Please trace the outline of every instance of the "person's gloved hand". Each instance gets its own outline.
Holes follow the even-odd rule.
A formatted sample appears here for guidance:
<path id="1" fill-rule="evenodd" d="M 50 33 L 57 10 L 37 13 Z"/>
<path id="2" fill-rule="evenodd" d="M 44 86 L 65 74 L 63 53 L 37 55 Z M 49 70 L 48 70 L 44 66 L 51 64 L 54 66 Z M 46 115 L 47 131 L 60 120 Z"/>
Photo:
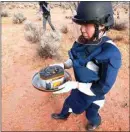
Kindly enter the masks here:
<path id="1" fill-rule="evenodd" d="M 57 65 L 62 67 L 64 69 L 68 69 L 72 67 L 73 65 L 73 63 L 71 59 L 69 58 L 68 60 L 63 63 L 53 64 L 52 64 L 48 66 L 53 66 Z"/>
<path id="2" fill-rule="evenodd" d="M 64 69 L 64 64 L 63 63 L 60 63 L 56 64 L 52 64 L 48 66 L 57 66 L 55 65 L 60 66 Z"/>
<path id="3" fill-rule="evenodd" d="M 73 63 L 71 59 L 70 58 L 65 62 L 64 63 L 64 68 L 67 69 L 71 68 L 73 65 Z"/>
<path id="4" fill-rule="evenodd" d="M 74 81 L 69 81 L 67 82 L 57 88 L 62 90 L 60 90 L 55 92 L 52 93 L 56 94 L 65 93 L 71 91 L 72 89 L 76 89 L 78 86 L 78 82 Z M 64 89 L 61 89 L 62 88 Z"/>

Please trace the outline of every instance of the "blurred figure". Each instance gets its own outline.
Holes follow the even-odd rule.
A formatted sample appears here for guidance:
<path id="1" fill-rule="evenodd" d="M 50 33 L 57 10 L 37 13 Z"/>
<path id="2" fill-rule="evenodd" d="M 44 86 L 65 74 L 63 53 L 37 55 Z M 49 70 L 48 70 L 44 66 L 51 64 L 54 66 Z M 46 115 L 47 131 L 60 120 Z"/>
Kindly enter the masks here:
<path id="1" fill-rule="evenodd" d="M 40 11 L 42 12 L 43 18 L 43 28 L 45 33 L 46 29 L 46 26 L 47 20 L 48 22 L 54 32 L 55 30 L 55 29 L 53 25 L 52 25 L 50 11 L 50 7 L 48 2 L 44 1 L 40 1 L 39 3 L 40 7 Z"/>

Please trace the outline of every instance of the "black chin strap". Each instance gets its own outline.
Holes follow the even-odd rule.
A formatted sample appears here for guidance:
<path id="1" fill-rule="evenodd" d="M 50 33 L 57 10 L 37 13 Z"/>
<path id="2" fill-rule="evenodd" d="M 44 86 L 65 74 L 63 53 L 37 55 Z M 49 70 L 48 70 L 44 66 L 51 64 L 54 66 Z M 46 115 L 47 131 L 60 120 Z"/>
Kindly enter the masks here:
<path id="1" fill-rule="evenodd" d="M 92 38 L 93 41 L 96 37 L 96 40 L 100 39 L 99 38 L 99 25 L 97 24 L 95 24 L 95 32 Z"/>
<path id="2" fill-rule="evenodd" d="M 99 34 L 102 30 L 104 32 L 103 35 L 105 33 L 105 29 L 103 29 L 99 30 L 99 25 L 97 24 L 95 24 L 95 32 L 92 38 L 92 40 L 93 40 L 98 41 L 99 39 Z M 95 39 L 96 39 L 97 40 L 95 40 Z"/>
<path id="3" fill-rule="evenodd" d="M 82 34 L 80 37 L 79 35 L 78 42 L 86 44 L 84 43 L 88 44 L 87 43 L 91 44 L 89 43 L 95 44 L 99 42 L 100 41 L 99 34 L 102 30 L 104 32 L 103 35 L 105 33 L 105 29 L 103 29 L 99 30 L 99 24 L 95 24 L 95 32 L 93 36 L 90 40 L 85 39 Z"/>

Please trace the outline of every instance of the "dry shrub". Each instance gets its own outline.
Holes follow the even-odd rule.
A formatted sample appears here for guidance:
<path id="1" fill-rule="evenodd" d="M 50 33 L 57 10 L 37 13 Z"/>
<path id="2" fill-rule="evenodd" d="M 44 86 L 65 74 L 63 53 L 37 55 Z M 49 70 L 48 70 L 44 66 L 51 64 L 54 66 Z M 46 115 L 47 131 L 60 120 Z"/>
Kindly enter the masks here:
<path id="1" fill-rule="evenodd" d="M 13 9 L 13 7 L 11 5 L 7 8 L 12 9 Z"/>
<path id="2" fill-rule="evenodd" d="M 18 14 L 14 14 L 13 19 L 13 23 L 15 24 L 17 24 L 24 23 L 22 22 L 27 19 L 26 18 L 22 13 L 16 13 Z"/>
<path id="3" fill-rule="evenodd" d="M 64 10 L 70 9 L 70 3 L 68 2 L 63 2 L 60 4 L 61 8 L 66 9 Z"/>
<path id="4" fill-rule="evenodd" d="M 42 15 L 39 13 L 37 13 L 37 20 L 41 21 L 42 19 Z"/>
<path id="5" fill-rule="evenodd" d="M 125 22 L 115 21 L 113 28 L 114 29 L 120 31 L 126 30 L 128 27 L 127 28 L 127 23 Z"/>
<path id="6" fill-rule="evenodd" d="M 58 54 L 58 50 L 60 47 L 61 34 L 58 32 L 47 32 L 41 36 L 40 45 L 41 46 L 38 50 L 38 55 L 39 53 L 40 57 L 44 58 L 48 58 L 49 56 L 49 58 L 56 57 Z"/>
<path id="7" fill-rule="evenodd" d="M 10 7 L 10 9 L 12 9 L 16 7 L 16 4 L 11 4 Z"/>
<path id="8" fill-rule="evenodd" d="M 24 7 L 27 8 L 28 8 L 28 5 L 24 4 Z"/>
<path id="9" fill-rule="evenodd" d="M 63 25 L 61 28 L 61 32 L 65 34 L 68 33 L 68 29 L 67 25 Z"/>
<path id="10" fill-rule="evenodd" d="M 123 40 L 123 37 L 118 35 L 117 37 L 116 35 L 113 39 L 113 41 L 119 41 Z"/>
<path id="11" fill-rule="evenodd" d="M 24 8 L 24 5 L 20 4 L 16 7 L 22 9 Z"/>
<path id="12" fill-rule="evenodd" d="M 9 13 L 5 10 L 4 9 L 1 13 L 1 17 L 8 17 L 9 15 Z"/>
<path id="13" fill-rule="evenodd" d="M 72 16 L 65 16 L 66 19 L 72 19 Z"/>
<path id="14" fill-rule="evenodd" d="M 31 41 L 29 42 L 35 43 L 40 41 L 40 38 L 42 34 L 42 30 L 41 29 L 37 24 L 33 23 L 30 21 L 25 21 L 24 26 L 24 33 L 26 40 Z"/>

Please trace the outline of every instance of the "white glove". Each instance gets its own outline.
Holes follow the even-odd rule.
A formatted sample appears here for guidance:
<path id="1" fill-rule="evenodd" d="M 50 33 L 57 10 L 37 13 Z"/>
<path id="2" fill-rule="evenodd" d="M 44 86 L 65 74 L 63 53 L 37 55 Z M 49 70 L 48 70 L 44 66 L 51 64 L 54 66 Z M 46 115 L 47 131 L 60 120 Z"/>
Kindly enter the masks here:
<path id="1" fill-rule="evenodd" d="M 68 59 L 65 63 L 64 61 L 65 68 L 68 69 L 72 67 L 73 65 L 73 63 L 71 59 Z"/>
<path id="2" fill-rule="evenodd" d="M 56 64 L 52 64 L 48 66 L 57 66 L 55 65 L 60 66 L 64 69 L 64 64 L 63 63 L 60 63 Z"/>
<path id="3" fill-rule="evenodd" d="M 56 94 L 65 93 L 71 91 L 72 89 L 76 89 L 78 86 L 78 82 L 74 81 L 69 81 L 67 82 L 57 88 L 62 90 L 60 90 L 55 92 L 52 93 Z M 64 89 L 61 89 L 62 88 Z"/>
<path id="4" fill-rule="evenodd" d="M 64 69 L 68 69 L 72 67 L 73 65 L 72 61 L 73 60 L 69 59 L 63 63 L 53 64 L 52 64 L 48 66 L 53 66 L 57 65 L 62 67 Z"/>
<path id="5" fill-rule="evenodd" d="M 90 87 L 91 89 L 92 83 L 79 83 L 78 87 L 79 85 L 78 89 L 79 91 L 87 95 L 92 96 L 97 96 L 91 91 Z"/>

